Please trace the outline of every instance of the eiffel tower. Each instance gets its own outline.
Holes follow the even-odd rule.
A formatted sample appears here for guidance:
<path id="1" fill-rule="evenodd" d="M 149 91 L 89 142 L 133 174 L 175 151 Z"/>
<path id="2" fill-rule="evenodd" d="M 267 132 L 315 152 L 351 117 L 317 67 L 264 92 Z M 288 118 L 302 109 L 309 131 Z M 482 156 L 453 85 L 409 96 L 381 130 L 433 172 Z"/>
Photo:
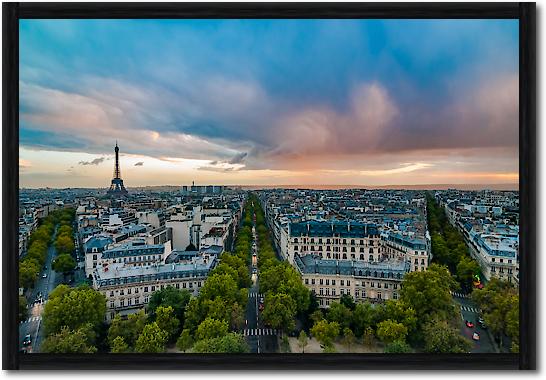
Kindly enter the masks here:
<path id="1" fill-rule="evenodd" d="M 123 181 L 121 177 L 119 162 L 119 148 L 116 140 L 115 153 L 115 164 L 113 176 L 109 190 L 106 193 L 112 197 L 117 198 L 128 196 L 128 192 L 124 186 Z"/>

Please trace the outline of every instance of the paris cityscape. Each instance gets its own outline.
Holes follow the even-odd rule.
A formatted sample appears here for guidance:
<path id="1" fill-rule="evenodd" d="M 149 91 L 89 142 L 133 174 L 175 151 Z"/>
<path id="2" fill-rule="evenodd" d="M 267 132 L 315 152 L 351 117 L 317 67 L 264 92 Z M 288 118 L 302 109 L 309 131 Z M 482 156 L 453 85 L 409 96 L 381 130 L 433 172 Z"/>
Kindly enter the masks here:
<path id="1" fill-rule="evenodd" d="M 518 21 L 508 20 L 376 20 L 21 20 L 19 207 L 19 353 L 231 353 L 235 354 L 402 353 L 519 353 Z"/>

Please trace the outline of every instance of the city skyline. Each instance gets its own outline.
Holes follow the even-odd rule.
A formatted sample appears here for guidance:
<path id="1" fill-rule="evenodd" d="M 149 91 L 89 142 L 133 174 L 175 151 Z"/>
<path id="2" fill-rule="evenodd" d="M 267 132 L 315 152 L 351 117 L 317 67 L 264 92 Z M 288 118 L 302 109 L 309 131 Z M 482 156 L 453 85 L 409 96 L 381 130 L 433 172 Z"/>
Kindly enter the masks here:
<path id="1" fill-rule="evenodd" d="M 20 25 L 20 187 L 107 187 L 112 175 L 114 141 L 120 141 L 121 171 L 127 187 L 196 183 L 239 185 L 330 185 L 365 186 L 445 184 L 517 184 L 518 178 L 518 20 L 114 20 L 21 20 Z"/>

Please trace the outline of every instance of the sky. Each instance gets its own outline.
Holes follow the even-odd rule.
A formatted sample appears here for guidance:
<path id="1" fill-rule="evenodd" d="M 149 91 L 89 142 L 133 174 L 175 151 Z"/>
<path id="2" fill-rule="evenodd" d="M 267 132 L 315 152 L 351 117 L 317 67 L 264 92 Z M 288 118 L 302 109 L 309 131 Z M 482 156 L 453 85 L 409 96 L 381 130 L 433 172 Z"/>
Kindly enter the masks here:
<path id="1" fill-rule="evenodd" d="M 108 187 L 112 176 L 115 142 L 120 146 L 121 173 L 126 186 L 207 184 L 246 185 L 345 185 L 364 186 L 436 184 L 491 184 L 518 183 L 518 20 L 20 20 L 20 187 Z"/>

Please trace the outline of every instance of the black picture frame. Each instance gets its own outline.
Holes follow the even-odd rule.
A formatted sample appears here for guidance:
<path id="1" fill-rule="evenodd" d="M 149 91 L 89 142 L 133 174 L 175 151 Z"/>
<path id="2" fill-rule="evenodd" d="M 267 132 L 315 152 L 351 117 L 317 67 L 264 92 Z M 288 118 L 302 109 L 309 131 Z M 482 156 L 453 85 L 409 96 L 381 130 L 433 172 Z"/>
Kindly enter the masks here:
<path id="1" fill-rule="evenodd" d="M 239 369 L 320 370 L 369 369 L 407 370 L 418 369 L 484 369 L 497 370 L 536 369 L 536 212 L 536 28 L 535 3 L 131 3 L 3 3 L 2 37 L 3 41 L 3 110 L 2 114 L 3 126 L 3 229 L 2 284 L 4 308 L 2 329 L 3 347 L 2 367 L 7 370 L 24 369 L 169 369 Z M 45 354 L 22 355 L 18 353 L 17 305 L 18 301 L 18 261 L 16 255 L 18 240 L 18 213 L 19 83 L 19 46 L 18 21 L 27 18 L 248 18 L 467 18 L 503 18 L 519 20 L 519 52 L 520 74 L 519 78 L 520 218 L 520 354 L 429 355 L 425 354 L 276 354 L 258 355 L 136 354 L 57 355 Z"/>

